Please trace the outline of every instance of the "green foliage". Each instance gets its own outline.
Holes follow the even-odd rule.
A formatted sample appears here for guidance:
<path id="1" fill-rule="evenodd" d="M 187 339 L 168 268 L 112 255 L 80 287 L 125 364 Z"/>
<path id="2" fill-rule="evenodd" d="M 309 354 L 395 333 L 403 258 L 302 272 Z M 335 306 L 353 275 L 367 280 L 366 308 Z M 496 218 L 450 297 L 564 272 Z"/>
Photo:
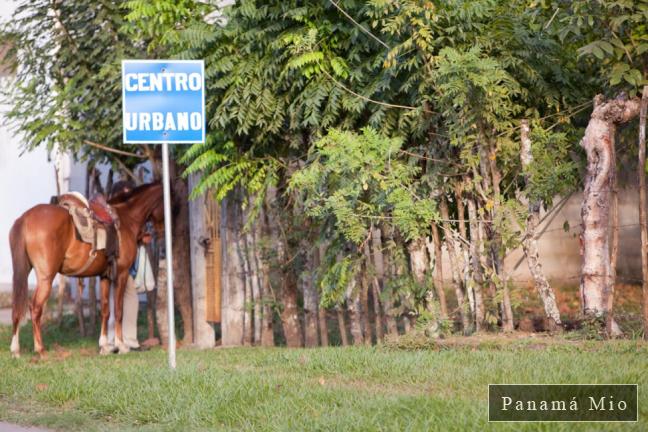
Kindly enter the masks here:
<path id="1" fill-rule="evenodd" d="M 572 158 L 570 154 L 574 137 L 564 132 L 555 132 L 545 129 L 539 124 L 534 124 L 531 130 L 531 135 L 533 162 L 529 167 L 527 173 L 531 179 L 530 184 L 526 185 L 526 194 L 532 202 L 538 200 L 550 206 L 555 196 L 562 196 L 570 192 L 578 181 L 578 165 Z"/>
<path id="2" fill-rule="evenodd" d="M 21 2 L 12 20 L 4 24 L 4 30 L 12 35 L 16 59 L 20 63 L 14 84 L 1 96 L 12 105 L 6 114 L 7 122 L 20 133 L 28 151 L 42 145 L 51 150 L 56 146 L 62 151 L 71 151 L 81 158 L 89 157 L 97 161 L 113 159 L 113 155 L 86 145 L 87 140 L 109 146 L 137 152 L 137 147 L 122 145 L 120 68 L 122 59 L 144 57 L 143 52 L 120 30 L 124 24 L 124 13 L 119 2 L 100 2 L 85 0 L 70 2 L 56 2 L 38 0 Z M 121 158 L 123 163 L 130 166 L 139 163 L 139 159 Z"/>
<path id="3" fill-rule="evenodd" d="M 210 8 L 206 3 L 189 0 L 157 0 L 153 1 L 141 0 L 128 0 L 121 6 L 126 12 L 125 18 L 127 21 L 121 29 L 124 33 L 139 41 L 149 41 L 146 45 L 146 51 L 155 58 L 155 54 L 167 56 L 182 49 L 182 43 L 181 32 L 193 23 L 202 21 Z"/>
<path id="4" fill-rule="evenodd" d="M 360 134 L 333 129 L 325 136 L 316 142 L 305 167 L 293 174 L 290 181 L 290 189 L 303 192 L 306 211 L 310 216 L 323 221 L 331 218 L 336 227 L 348 241 L 359 244 L 367 238 L 369 226 L 385 218 L 403 233 L 407 239 L 418 238 L 427 228 L 427 223 L 436 215 L 433 200 L 416 196 L 416 177 L 420 171 L 418 167 L 404 163 L 397 155 L 404 141 L 399 138 L 386 138 L 370 128 L 364 128 Z"/>
<path id="5" fill-rule="evenodd" d="M 575 40 L 580 46 L 578 50 L 579 56 L 588 58 L 596 64 L 606 78 L 609 86 L 618 90 L 626 90 L 633 96 L 642 86 L 648 84 L 648 25 L 648 0 L 638 0 L 612 1 L 608 0 L 588 1 L 573 1 L 560 20 L 560 27 L 556 30 L 562 40 Z"/>

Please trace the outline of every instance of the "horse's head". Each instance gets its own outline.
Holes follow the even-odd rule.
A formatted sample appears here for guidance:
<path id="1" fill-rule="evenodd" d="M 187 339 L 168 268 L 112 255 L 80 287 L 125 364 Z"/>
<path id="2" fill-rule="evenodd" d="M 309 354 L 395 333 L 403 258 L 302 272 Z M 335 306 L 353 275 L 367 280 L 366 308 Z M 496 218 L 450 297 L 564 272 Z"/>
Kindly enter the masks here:
<path id="1" fill-rule="evenodd" d="M 162 185 L 158 182 L 137 186 L 124 182 L 120 182 L 115 185 L 120 187 L 113 189 L 109 203 L 122 211 L 129 213 L 133 219 L 138 221 L 138 241 L 148 242 L 153 234 L 152 229 L 157 235 L 160 239 L 164 233 L 164 205 L 162 189 Z M 146 228 L 151 226 L 152 230 Z"/>

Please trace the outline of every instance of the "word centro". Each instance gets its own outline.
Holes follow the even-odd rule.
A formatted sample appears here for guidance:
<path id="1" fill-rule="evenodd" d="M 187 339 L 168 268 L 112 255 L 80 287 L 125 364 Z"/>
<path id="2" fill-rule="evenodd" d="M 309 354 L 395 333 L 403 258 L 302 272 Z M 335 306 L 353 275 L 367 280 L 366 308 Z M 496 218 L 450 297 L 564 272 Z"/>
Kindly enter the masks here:
<path id="1" fill-rule="evenodd" d="M 203 81 L 200 73 L 178 73 L 165 72 L 161 73 L 128 73 L 124 75 L 124 87 L 127 92 L 135 92 L 190 91 L 198 91 L 202 90 Z"/>
<path id="2" fill-rule="evenodd" d="M 198 112 L 168 112 L 164 113 L 160 112 L 125 112 L 124 117 L 125 129 L 128 131 L 187 131 L 191 130 L 198 131 L 202 130 L 202 113 Z"/>

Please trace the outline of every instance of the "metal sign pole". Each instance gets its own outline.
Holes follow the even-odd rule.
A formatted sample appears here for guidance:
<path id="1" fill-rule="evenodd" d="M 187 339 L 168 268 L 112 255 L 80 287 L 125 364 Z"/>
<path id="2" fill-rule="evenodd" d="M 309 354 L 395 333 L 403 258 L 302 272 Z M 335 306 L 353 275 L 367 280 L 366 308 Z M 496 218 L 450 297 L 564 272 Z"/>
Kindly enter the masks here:
<path id="1" fill-rule="evenodd" d="M 176 345 L 174 315 L 173 267 L 172 240 L 172 225 L 171 202 L 170 185 L 169 162 L 169 144 L 165 141 L 162 146 L 163 180 L 164 213 L 165 225 L 165 250 L 167 277 L 167 296 L 168 330 L 168 364 L 171 369 L 176 369 Z"/>

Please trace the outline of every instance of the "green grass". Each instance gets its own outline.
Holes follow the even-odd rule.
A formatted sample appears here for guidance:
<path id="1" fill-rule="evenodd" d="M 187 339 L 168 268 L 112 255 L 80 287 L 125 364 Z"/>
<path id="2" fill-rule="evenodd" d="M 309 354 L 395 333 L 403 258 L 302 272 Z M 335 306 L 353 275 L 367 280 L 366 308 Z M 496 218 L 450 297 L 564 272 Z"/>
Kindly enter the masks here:
<path id="1" fill-rule="evenodd" d="M 14 361 L 8 354 L 9 334 L 8 328 L 0 328 L 0 343 L 6 347 L 0 355 L 0 419 L 68 431 L 81 430 L 331 430 L 354 431 L 387 430 L 438 431 L 503 430 L 593 430 L 646 430 L 648 426 L 648 345 L 639 341 L 582 342 L 520 339 L 498 343 L 496 338 L 452 348 L 405 350 L 389 347 L 305 349 L 257 348 L 220 349 L 206 351 L 178 350 L 178 370 L 170 372 L 166 367 L 166 353 L 162 350 L 105 357 L 96 356 L 95 340 L 74 338 L 71 326 L 62 331 L 46 330 L 50 351 L 47 361 L 33 362 L 26 348 L 32 345 L 27 331 L 22 339 L 24 357 Z M 633 424 L 569 424 L 487 424 L 487 383 L 640 383 L 640 422 Z"/>

